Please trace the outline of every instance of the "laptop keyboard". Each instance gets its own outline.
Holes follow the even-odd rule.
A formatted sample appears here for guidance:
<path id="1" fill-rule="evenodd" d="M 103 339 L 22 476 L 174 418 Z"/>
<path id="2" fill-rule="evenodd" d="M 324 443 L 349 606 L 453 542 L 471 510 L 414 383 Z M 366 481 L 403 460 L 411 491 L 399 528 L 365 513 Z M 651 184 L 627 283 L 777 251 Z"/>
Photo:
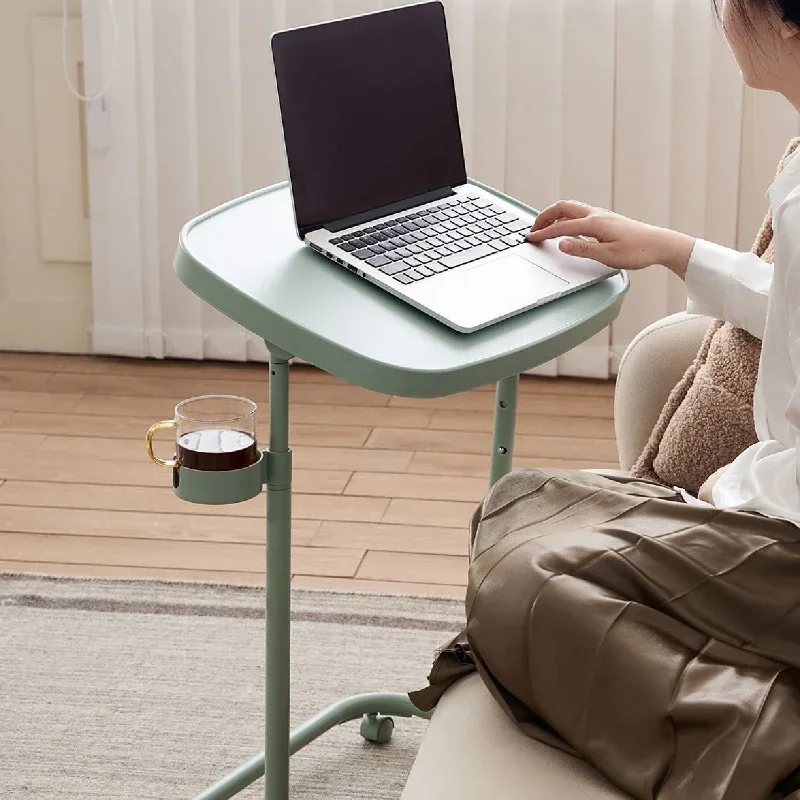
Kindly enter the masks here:
<path id="1" fill-rule="evenodd" d="M 531 225 L 514 214 L 496 206 L 483 196 L 473 194 L 459 196 L 402 217 L 332 239 L 330 243 L 370 265 L 403 284 L 409 284 L 466 264 L 520 244 Z"/>

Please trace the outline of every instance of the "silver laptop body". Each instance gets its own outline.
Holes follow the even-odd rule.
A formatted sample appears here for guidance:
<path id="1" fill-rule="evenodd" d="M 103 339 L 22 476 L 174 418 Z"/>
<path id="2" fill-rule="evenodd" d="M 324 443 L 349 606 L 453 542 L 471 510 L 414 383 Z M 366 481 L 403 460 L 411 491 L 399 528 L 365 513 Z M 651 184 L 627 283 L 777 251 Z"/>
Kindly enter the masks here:
<path id="1" fill-rule="evenodd" d="M 472 332 L 617 274 L 598 262 L 563 255 L 554 241 L 536 247 L 523 241 L 535 218 L 467 181 L 444 12 L 441 2 L 429 2 L 277 33 L 272 46 L 298 234 L 310 247 L 459 332 Z"/>

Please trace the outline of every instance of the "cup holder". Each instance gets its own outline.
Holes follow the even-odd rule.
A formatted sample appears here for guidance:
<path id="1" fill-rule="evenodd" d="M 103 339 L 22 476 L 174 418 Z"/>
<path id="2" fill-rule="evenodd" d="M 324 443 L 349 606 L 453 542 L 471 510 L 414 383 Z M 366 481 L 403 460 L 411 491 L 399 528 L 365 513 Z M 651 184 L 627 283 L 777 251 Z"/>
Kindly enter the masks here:
<path id="1" fill-rule="evenodd" d="M 173 486 L 175 494 L 181 499 L 188 502 L 207 505 L 222 505 L 243 502 L 258 496 L 262 491 L 265 481 L 266 454 L 261 450 L 258 461 L 245 468 L 233 470 L 199 470 L 178 466 L 173 468 Z"/>

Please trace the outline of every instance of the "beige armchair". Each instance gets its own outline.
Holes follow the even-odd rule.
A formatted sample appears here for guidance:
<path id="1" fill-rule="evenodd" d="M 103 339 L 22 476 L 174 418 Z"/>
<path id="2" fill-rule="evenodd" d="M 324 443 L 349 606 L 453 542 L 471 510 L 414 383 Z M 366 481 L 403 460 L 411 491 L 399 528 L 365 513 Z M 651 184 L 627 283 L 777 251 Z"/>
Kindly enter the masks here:
<path id="1" fill-rule="evenodd" d="M 518 730 L 496 703 L 477 676 L 471 676 L 455 684 L 442 698 L 430 723 L 401 800 L 435 800 L 456 795 L 461 800 L 628 800 L 627 795 L 614 787 L 585 762 L 529 738 Z M 616 387 L 615 422 L 621 470 L 628 471 L 643 449 L 669 393 L 694 358 L 710 322 L 708 318 L 678 314 L 666 318 L 648 327 L 632 342 L 621 363 Z"/>

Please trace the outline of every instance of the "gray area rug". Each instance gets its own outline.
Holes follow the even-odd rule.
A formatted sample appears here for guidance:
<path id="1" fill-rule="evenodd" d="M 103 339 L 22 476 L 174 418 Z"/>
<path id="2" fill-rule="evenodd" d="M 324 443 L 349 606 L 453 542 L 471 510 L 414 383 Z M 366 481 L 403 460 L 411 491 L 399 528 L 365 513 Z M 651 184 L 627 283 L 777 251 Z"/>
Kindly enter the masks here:
<path id="1" fill-rule="evenodd" d="M 187 800 L 263 748 L 264 623 L 262 593 L 257 589 L 189 584 L 43 578 L 0 574 L 0 799 Z M 366 691 L 405 691 L 423 686 L 434 652 L 463 622 L 463 604 L 456 601 L 301 591 L 293 593 L 292 718 L 293 727 L 340 697 Z M 377 799 L 398 798 L 426 727 L 425 721 L 398 719 L 392 741 L 383 747 L 363 742 L 353 722 L 327 734 L 292 758 L 292 798 Z M 238 797 L 263 799 L 263 781 L 259 781 Z"/>

